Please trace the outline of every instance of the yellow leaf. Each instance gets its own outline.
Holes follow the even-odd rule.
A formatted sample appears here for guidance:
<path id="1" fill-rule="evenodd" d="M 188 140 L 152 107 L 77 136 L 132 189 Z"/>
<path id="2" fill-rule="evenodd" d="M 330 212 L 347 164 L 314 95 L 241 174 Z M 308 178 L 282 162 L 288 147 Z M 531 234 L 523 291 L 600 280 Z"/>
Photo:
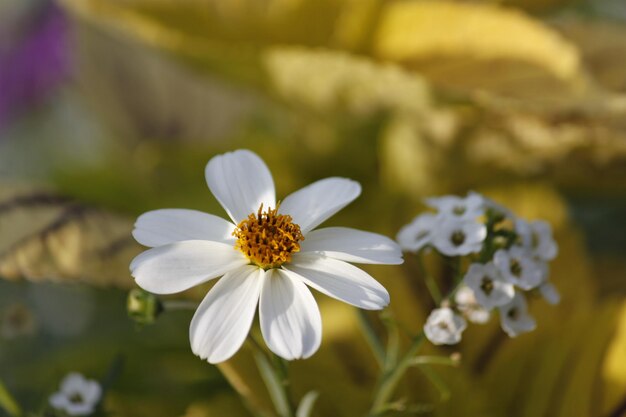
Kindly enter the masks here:
<path id="1" fill-rule="evenodd" d="M 603 398 L 603 413 L 608 415 L 609 411 L 615 408 L 624 398 L 624 392 L 626 392 L 626 303 L 623 303 L 618 313 L 617 324 L 615 334 L 605 357 L 602 371 L 603 375 L 605 388 Z"/>
<path id="2" fill-rule="evenodd" d="M 366 116 L 382 110 L 393 110 L 415 114 L 422 112 L 431 105 L 430 90 L 426 82 L 419 76 L 412 74 L 393 64 L 380 64 L 370 60 L 343 52 L 330 50 L 292 47 L 276 47 L 268 50 L 264 55 L 264 61 L 272 86 L 283 99 L 298 104 L 310 107 L 316 111 L 332 112 L 338 110 L 346 110 L 357 115 Z"/>
<path id="3" fill-rule="evenodd" d="M 626 26 L 607 22 L 579 21 L 567 21 L 560 23 L 557 27 L 565 37 L 579 48 L 583 62 L 597 82 L 605 88 L 613 91 L 626 92 Z"/>
<path id="4" fill-rule="evenodd" d="M 547 87 L 563 90 L 559 83 L 565 84 L 569 88 L 579 89 L 582 82 L 580 60 L 577 50 L 557 33 L 542 23 L 516 10 L 488 4 L 441 1 L 416 1 L 412 2 L 393 2 L 385 9 L 381 19 L 374 46 L 375 54 L 384 59 L 405 63 L 446 85 L 474 88 L 486 88 L 510 94 L 544 94 Z M 529 92 L 529 83 L 533 86 Z"/>

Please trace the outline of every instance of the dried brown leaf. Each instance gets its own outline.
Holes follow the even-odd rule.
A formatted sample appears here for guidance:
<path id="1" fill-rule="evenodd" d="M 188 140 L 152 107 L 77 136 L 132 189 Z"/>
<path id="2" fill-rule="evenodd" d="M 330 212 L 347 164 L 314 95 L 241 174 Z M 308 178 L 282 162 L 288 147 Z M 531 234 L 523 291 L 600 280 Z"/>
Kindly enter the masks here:
<path id="1" fill-rule="evenodd" d="M 0 277 L 10 280 L 81 282 L 98 286 L 115 286 L 129 289 L 135 285 L 128 271 L 129 261 L 140 252 L 140 248 L 131 237 L 132 221 L 124 217 L 88 206 L 50 192 L 24 188 L 18 189 L 0 184 Z"/>

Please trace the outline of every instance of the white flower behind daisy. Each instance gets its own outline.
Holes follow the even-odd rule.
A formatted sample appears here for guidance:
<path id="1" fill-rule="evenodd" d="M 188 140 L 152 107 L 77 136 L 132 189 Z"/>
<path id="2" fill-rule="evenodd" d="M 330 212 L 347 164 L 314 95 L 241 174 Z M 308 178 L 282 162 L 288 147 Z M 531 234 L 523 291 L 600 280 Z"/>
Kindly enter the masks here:
<path id="1" fill-rule="evenodd" d="M 465 319 L 461 316 L 457 314 L 451 309 L 446 307 L 433 310 L 430 314 L 424 326 L 424 334 L 434 345 L 452 345 L 460 342 L 462 333 L 467 326 Z"/>
<path id="2" fill-rule="evenodd" d="M 88 379 L 79 373 L 74 372 L 67 375 L 61 383 L 59 391 L 53 394 L 49 398 L 49 403 L 55 409 L 63 411 L 71 416 L 84 416 L 92 414 L 95 410 L 102 397 L 102 389 L 100 385 L 97 381 Z"/>
<path id="3" fill-rule="evenodd" d="M 526 249 L 516 246 L 514 246 L 507 250 L 502 249 L 497 251 L 494 256 L 493 261 L 503 278 L 507 281 L 524 290 L 530 290 L 540 285 L 546 278 L 547 271 L 543 265 L 535 260 Z"/>
<path id="4" fill-rule="evenodd" d="M 558 246 L 553 238 L 550 224 L 548 222 L 539 220 L 530 222 L 518 218 L 515 222 L 515 230 L 520 237 L 522 246 L 530 251 L 531 255 L 543 261 L 551 261 L 558 255 Z"/>
<path id="5" fill-rule="evenodd" d="M 485 206 L 483 197 L 476 193 L 470 193 L 465 197 L 461 197 L 450 195 L 439 197 L 432 197 L 425 200 L 426 204 L 432 208 L 437 209 L 439 214 L 446 218 L 451 218 L 459 220 L 474 220 L 483 215 Z"/>
<path id="6" fill-rule="evenodd" d="M 402 264 L 401 250 L 395 242 L 381 235 L 342 227 L 314 229 L 359 196 L 361 188 L 357 182 L 343 178 L 329 178 L 318 181 L 293 193 L 277 204 L 272 176 L 265 164 L 256 154 L 245 149 L 213 157 L 206 166 L 206 180 L 211 191 L 228 214 L 232 222 L 213 215 L 193 210 L 167 209 L 145 213 L 137 220 L 133 235 L 138 242 L 151 248 L 135 258 L 130 267 L 138 285 L 148 291 L 159 294 L 177 293 L 215 278 L 222 277 L 209 292 L 196 311 L 190 326 L 190 342 L 194 353 L 212 363 L 222 362 L 230 358 L 242 345 L 250 329 L 258 306 L 262 334 L 270 350 L 288 360 L 308 357 L 316 352 L 321 342 L 321 319 L 318 307 L 308 287 L 360 308 L 373 310 L 382 309 L 389 303 L 389 295 L 383 286 L 368 274 L 347 262 L 370 264 Z"/>
<path id="7" fill-rule="evenodd" d="M 409 224 L 403 227 L 397 235 L 397 239 L 403 249 L 417 254 L 416 265 L 433 300 L 438 307 L 430 316 L 424 329 L 428 338 L 436 344 L 455 343 L 459 341 L 465 325 L 454 326 L 456 316 L 474 323 L 486 323 L 494 311 L 499 314 L 503 329 L 512 337 L 535 328 L 535 320 L 529 315 L 524 292 L 538 293 L 550 304 L 557 304 L 560 300 L 559 291 L 549 280 L 550 262 L 558 255 L 558 245 L 553 237 L 550 224 L 542 220 L 528 221 L 519 217 L 509 209 L 471 190 L 465 197 L 449 195 L 425 199 L 425 204 L 437 211 L 420 214 Z M 427 271 L 424 255 L 441 255 L 446 271 L 452 272 L 452 279 L 441 280 L 443 285 Z M 441 287 L 446 288 L 447 293 L 441 292 Z"/>
<path id="8" fill-rule="evenodd" d="M 539 287 L 539 291 L 541 295 L 548 304 L 554 305 L 559 304 L 560 300 L 560 294 L 556 287 L 550 282 L 546 281 L 541 285 Z"/>
<path id="9" fill-rule="evenodd" d="M 478 324 L 484 324 L 488 322 L 491 316 L 490 311 L 479 304 L 473 290 L 463 283 L 455 294 L 454 300 L 458 309 L 470 322 Z"/>
<path id="10" fill-rule="evenodd" d="M 402 227 L 398 233 L 396 239 L 403 250 L 411 252 L 418 252 L 428 245 L 432 243 L 432 239 L 433 233 L 437 226 L 440 219 L 438 216 L 432 213 L 425 213 L 415 217 L 412 222 Z"/>
<path id="11" fill-rule="evenodd" d="M 528 312 L 528 306 L 525 298 L 521 293 L 517 292 L 511 302 L 503 306 L 499 307 L 501 324 L 504 331 L 511 337 L 515 337 L 523 333 L 530 332 L 536 328 L 536 323 L 533 317 Z"/>
<path id="12" fill-rule="evenodd" d="M 474 263 L 470 265 L 467 272 L 464 277 L 464 282 L 473 292 L 479 304 L 488 310 L 508 303 L 512 300 L 515 292 L 513 284 L 505 280 L 492 262 L 486 264 Z"/>
<path id="13" fill-rule="evenodd" d="M 482 248 L 487 233 L 485 225 L 479 223 L 471 220 L 452 218 L 445 218 L 437 224 L 437 228 L 433 231 L 432 245 L 441 253 L 448 256 L 463 256 L 479 252 Z"/>

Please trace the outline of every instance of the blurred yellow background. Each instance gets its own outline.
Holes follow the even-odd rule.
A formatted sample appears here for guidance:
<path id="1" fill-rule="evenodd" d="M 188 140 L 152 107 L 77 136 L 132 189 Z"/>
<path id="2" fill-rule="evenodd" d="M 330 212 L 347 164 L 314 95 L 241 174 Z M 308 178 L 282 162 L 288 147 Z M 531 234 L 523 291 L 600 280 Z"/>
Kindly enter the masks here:
<path id="1" fill-rule="evenodd" d="M 125 357 L 124 371 L 106 396 L 105 408 L 114 416 L 196 417 L 248 415 L 233 390 L 213 367 L 193 356 L 187 344 L 189 312 L 166 314 L 154 324 L 137 330 L 125 314 L 125 293 L 135 285 L 128 271 L 129 260 L 141 250 L 129 234 L 135 217 L 144 211 L 179 206 L 222 214 L 203 182 L 204 164 L 217 153 L 243 147 L 256 151 L 273 171 L 279 197 L 325 176 L 349 176 L 364 185 L 362 197 L 329 222 L 393 236 L 423 208 L 422 197 L 478 190 L 528 219 L 545 219 L 552 223 L 561 252 L 552 266 L 551 278 L 563 296 L 560 306 L 530 301 L 538 330 L 509 340 L 494 321 L 484 326 L 471 325 L 459 346 L 426 350 L 443 354 L 462 353 L 460 367 L 437 369 L 443 382 L 437 387 L 416 369 L 404 382 L 398 395 L 426 405 L 424 415 L 454 417 L 616 417 L 626 414 L 626 5 L 621 0 L 404 0 L 58 0 L 4 0 L 0 8 L 0 278 L 0 314 L 4 329 L 0 343 L 0 377 L 24 404 L 35 410 L 64 374 L 73 369 L 101 377 L 118 353 Z M 319 296 L 325 332 L 322 347 L 312 359 L 292 363 L 296 395 L 319 390 L 315 416 L 360 416 L 368 409 L 377 371 L 352 308 Z M 409 329 L 419 330 L 431 308 L 420 275 L 407 265 L 368 268 L 390 291 L 392 316 Z M 247 349 L 219 369 L 257 407 L 269 407 L 268 397 Z M 205 286 L 185 295 L 197 299 L 207 291 Z"/>

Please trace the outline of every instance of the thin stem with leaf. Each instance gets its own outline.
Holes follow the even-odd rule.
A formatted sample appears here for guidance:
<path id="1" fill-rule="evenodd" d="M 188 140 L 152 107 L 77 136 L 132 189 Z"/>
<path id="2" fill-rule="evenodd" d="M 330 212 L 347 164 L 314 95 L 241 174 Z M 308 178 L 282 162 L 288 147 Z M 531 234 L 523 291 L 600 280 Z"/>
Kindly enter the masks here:
<path id="1" fill-rule="evenodd" d="M 456 362 L 449 358 L 417 357 L 417 354 L 425 339 L 424 331 L 422 331 L 412 338 L 409 348 L 399 360 L 394 359 L 385 361 L 386 364 L 394 364 L 391 366 L 386 366 L 377 386 L 372 405 L 368 417 L 378 417 L 392 410 L 388 407 L 392 402 L 392 397 L 396 390 L 399 383 L 409 368 L 413 366 L 418 366 L 432 380 L 437 378 L 431 370 L 426 368 L 428 364 L 456 365 Z M 452 290 L 443 298 L 437 287 L 428 286 L 431 290 L 436 288 L 436 291 L 431 291 L 434 301 L 439 305 L 442 300 L 453 297 L 459 286 L 462 279 L 460 258 L 457 257 L 452 260 L 452 266 L 454 274 Z M 421 257 L 418 261 L 423 275 L 428 282 L 429 278 L 434 284 L 434 279 L 426 272 Z M 386 356 L 392 355 L 394 356 L 398 353 L 386 351 Z M 438 389 L 441 388 L 440 380 L 435 380 L 439 384 Z M 443 393 L 440 397 L 444 398 L 446 397 Z M 393 337 L 391 331 L 389 337 Z"/>

